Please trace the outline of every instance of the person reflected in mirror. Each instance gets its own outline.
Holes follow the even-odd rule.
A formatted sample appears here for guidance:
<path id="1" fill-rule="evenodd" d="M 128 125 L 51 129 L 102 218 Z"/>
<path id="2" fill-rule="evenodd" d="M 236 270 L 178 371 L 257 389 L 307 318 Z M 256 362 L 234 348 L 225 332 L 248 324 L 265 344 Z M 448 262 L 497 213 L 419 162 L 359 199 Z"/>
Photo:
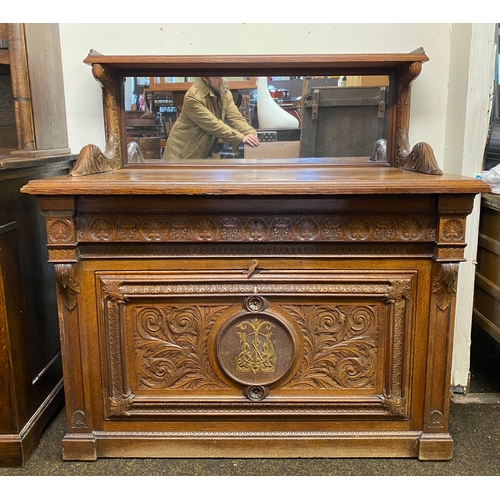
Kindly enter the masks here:
<path id="1" fill-rule="evenodd" d="M 169 134 L 163 155 L 163 159 L 192 159 L 211 158 L 216 151 L 220 140 L 236 147 L 242 143 L 252 147 L 257 147 L 259 143 L 256 130 L 249 125 L 238 109 L 223 77 L 200 77 L 190 88 L 184 96 L 182 109 Z"/>

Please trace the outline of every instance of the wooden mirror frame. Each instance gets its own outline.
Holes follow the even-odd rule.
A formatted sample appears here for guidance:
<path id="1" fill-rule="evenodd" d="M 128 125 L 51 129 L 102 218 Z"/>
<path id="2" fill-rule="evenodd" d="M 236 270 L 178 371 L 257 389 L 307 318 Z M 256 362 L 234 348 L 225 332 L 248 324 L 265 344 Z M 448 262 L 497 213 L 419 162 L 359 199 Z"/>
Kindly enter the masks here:
<path id="1" fill-rule="evenodd" d="M 419 49 L 407 54 L 290 55 L 250 55 L 162 56 L 106 56 L 92 50 L 83 62 L 91 66 L 94 77 L 102 86 L 104 110 L 105 140 L 105 151 L 92 144 L 85 146 L 80 153 L 71 176 L 80 176 L 121 169 L 127 164 L 127 148 L 124 112 L 121 105 L 123 101 L 123 78 L 137 76 L 185 76 L 200 76 L 209 74 L 215 76 L 235 76 L 239 75 L 254 76 L 265 74 L 269 76 L 311 74 L 376 75 L 389 75 L 390 103 L 387 110 L 389 117 L 387 144 L 387 162 L 379 162 L 375 164 L 424 173 L 441 175 L 431 147 L 422 141 L 411 148 L 409 142 L 410 99 L 411 82 L 420 74 L 423 63 L 429 60 L 423 49 Z M 311 165 L 310 159 L 293 160 L 294 165 Z M 266 166 L 266 160 L 259 160 L 257 165 Z M 332 166 L 338 163 L 337 159 L 329 159 Z M 191 164 L 197 166 L 203 160 L 198 160 Z M 350 159 L 344 159 L 343 166 Z"/>

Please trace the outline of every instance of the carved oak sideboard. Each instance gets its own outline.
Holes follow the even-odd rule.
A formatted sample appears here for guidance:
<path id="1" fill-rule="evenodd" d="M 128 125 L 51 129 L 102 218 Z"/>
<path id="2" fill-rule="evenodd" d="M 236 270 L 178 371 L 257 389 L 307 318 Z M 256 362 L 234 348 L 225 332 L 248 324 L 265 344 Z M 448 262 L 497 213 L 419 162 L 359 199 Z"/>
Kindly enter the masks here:
<path id="1" fill-rule="evenodd" d="M 410 55 L 229 58 L 194 58 L 102 56 L 93 52 L 87 60 L 104 89 L 107 147 L 105 154 L 95 146 L 84 148 L 70 176 L 30 182 L 22 191 L 37 196 L 46 219 L 49 259 L 55 264 L 66 395 L 67 431 L 62 442 L 65 460 L 93 460 L 99 457 L 417 457 L 424 460 L 446 460 L 452 457 L 453 442 L 448 430 L 451 356 L 458 267 L 464 256 L 466 219 L 477 193 L 490 191 L 484 181 L 441 173 L 427 143 L 408 148 L 409 84 L 426 58 L 422 51 Z M 323 75 L 340 68 L 358 74 L 387 72 L 391 79 L 394 99 L 389 109 L 388 158 L 380 162 L 365 159 L 261 160 L 255 161 L 219 160 L 130 164 L 125 161 L 122 115 L 116 100 L 121 76 L 158 67 L 158 74 L 194 74 L 208 60 L 208 67 L 232 75 L 270 71 L 305 71 L 311 60 Z"/>

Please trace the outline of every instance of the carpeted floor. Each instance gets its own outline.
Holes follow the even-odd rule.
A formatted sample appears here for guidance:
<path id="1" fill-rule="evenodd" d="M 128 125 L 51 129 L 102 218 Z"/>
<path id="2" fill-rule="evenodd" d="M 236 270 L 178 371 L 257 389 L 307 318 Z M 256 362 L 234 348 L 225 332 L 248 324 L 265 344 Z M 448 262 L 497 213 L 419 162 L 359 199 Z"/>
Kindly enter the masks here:
<path id="1" fill-rule="evenodd" d="M 454 459 L 446 462 L 423 462 L 416 459 L 99 459 L 94 462 L 64 462 L 61 458 L 61 441 L 65 430 L 64 411 L 60 412 L 47 428 L 37 449 L 24 468 L 0 468 L 0 476 L 178 476 L 388 476 L 500 476 L 500 401 L 494 404 L 465 404 L 451 403 L 450 432 L 455 442 Z"/>
<path id="2" fill-rule="evenodd" d="M 416 459 L 99 459 L 94 462 L 64 462 L 61 457 L 61 443 L 65 430 L 64 408 L 59 412 L 44 431 L 39 446 L 23 468 L 0 468 L 0 476 L 470 476 L 500 476 L 500 345 L 490 343 L 491 339 L 480 332 L 474 334 L 471 355 L 471 394 L 463 395 L 457 394 L 452 397 L 449 428 L 455 443 L 453 460 L 445 462 L 422 462 Z"/>

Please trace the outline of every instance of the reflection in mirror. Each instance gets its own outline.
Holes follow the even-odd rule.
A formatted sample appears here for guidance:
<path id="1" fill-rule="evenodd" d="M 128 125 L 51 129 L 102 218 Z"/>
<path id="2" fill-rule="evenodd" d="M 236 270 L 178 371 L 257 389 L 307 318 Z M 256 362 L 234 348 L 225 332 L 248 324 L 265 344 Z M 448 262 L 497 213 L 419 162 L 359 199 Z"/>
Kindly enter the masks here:
<path id="1" fill-rule="evenodd" d="M 133 150 L 139 149 L 140 155 L 135 154 L 129 157 L 129 162 L 176 159 L 230 159 L 345 158 L 385 162 L 388 131 L 388 110 L 390 106 L 389 77 L 385 75 L 336 76 L 231 77 L 226 78 L 196 77 L 125 77 L 124 90 L 124 108 L 128 144 L 135 143 Z M 218 80 L 223 81 L 217 90 Z M 256 136 L 257 141 L 246 136 Z"/>

